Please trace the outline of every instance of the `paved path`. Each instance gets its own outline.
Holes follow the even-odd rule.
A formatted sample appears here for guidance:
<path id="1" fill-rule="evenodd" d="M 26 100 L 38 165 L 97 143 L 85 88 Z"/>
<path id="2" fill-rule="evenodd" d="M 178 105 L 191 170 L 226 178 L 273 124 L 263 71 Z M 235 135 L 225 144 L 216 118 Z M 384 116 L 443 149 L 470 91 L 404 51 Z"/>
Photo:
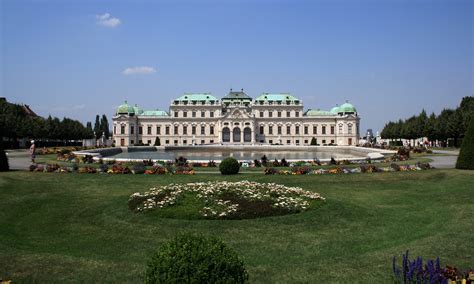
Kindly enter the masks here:
<path id="1" fill-rule="evenodd" d="M 28 150 L 5 150 L 6 153 L 9 161 L 9 165 L 10 169 L 15 170 L 28 170 L 29 167 L 31 163 L 29 152 Z"/>
<path id="2" fill-rule="evenodd" d="M 434 150 L 433 153 L 439 154 L 443 154 L 446 156 L 427 156 L 425 157 L 434 160 L 429 164 L 436 168 L 444 169 L 455 168 L 456 161 L 459 154 L 459 151 Z"/>

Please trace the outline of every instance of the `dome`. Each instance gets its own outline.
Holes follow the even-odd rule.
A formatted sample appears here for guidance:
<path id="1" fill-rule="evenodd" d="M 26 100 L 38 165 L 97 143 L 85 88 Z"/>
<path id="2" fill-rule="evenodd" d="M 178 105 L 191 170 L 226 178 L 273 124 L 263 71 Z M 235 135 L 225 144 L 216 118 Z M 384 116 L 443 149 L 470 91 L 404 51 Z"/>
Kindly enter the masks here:
<path id="1" fill-rule="evenodd" d="M 340 112 L 340 109 L 337 105 L 331 109 L 330 112 L 334 114 L 336 114 Z"/>
<path id="2" fill-rule="evenodd" d="M 137 115 L 141 115 L 143 112 L 143 110 L 141 108 L 140 109 L 136 103 L 135 106 L 133 108 L 134 113 Z"/>
<path id="3" fill-rule="evenodd" d="M 345 103 L 339 107 L 339 112 L 348 113 L 356 113 L 357 111 L 355 107 L 351 104 L 347 102 Z"/>
<path id="4" fill-rule="evenodd" d="M 135 113 L 134 108 L 132 106 L 128 105 L 127 101 L 125 101 L 124 104 L 120 105 L 117 109 L 116 115 L 117 114 L 130 114 Z"/>

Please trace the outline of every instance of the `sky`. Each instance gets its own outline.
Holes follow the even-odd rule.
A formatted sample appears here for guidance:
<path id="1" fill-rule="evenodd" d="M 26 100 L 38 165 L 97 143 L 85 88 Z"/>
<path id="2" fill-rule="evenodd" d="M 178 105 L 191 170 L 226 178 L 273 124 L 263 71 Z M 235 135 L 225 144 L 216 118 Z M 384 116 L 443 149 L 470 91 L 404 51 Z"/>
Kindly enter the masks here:
<path id="1" fill-rule="evenodd" d="M 145 109 L 168 109 L 172 100 L 186 92 L 210 92 L 217 97 L 225 96 L 230 89 L 243 90 L 253 98 L 264 92 L 289 92 L 303 101 L 305 108 L 328 110 L 347 101 L 355 105 L 361 118 L 361 132 L 369 128 L 380 131 L 386 122 L 409 117 L 423 110 L 438 113 L 444 108 L 455 108 L 463 97 L 474 95 L 473 52 L 474 24 L 474 0 L 426 1 L 383 0 L 377 1 L 338 0 L 332 1 L 272 0 L 170 1 L 80 1 L 0 0 L 0 96 L 11 102 L 27 104 L 40 115 L 66 116 L 83 122 L 94 121 L 96 114 L 105 114 L 111 119 L 117 106 L 126 100 Z"/>

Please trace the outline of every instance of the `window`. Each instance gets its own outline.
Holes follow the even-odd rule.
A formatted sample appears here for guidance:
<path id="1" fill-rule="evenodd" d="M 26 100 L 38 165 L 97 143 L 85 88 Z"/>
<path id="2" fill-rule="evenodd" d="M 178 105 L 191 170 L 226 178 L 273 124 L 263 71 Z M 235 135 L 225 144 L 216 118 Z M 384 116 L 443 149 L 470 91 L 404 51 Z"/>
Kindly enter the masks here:
<path id="1" fill-rule="evenodd" d="M 116 134 L 116 126 L 114 124 L 114 128 L 113 133 Z"/>
<path id="2" fill-rule="evenodd" d="M 290 117 L 290 111 L 287 111 L 286 113 L 286 117 Z"/>
<path id="3" fill-rule="evenodd" d="M 332 124 L 330 127 L 331 134 L 335 134 L 335 128 Z"/>
<path id="4" fill-rule="evenodd" d="M 142 140 L 138 140 L 140 141 L 137 143 L 141 145 L 142 144 Z"/>
<path id="5" fill-rule="evenodd" d="M 205 126 L 202 125 L 201 128 L 201 135 L 205 135 Z"/>
<path id="6" fill-rule="evenodd" d="M 334 144 L 335 142 L 335 140 L 331 140 L 331 144 Z"/>
<path id="7" fill-rule="evenodd" d="M 141 126 L 139 126 L 139 134 L 142 135 L 143 133 L 143 127 Z"/>
<path id="8" fill-rule="evenodd" d="M 317 125 L 314 125 L 313 128 L 313 134 L 317 134 Z"/>
<path id="9" fill-rule="evenodd" d="M 299 140 L 297 140 L 295 141 L 298 146 L 300 144 Z"/>
<path id="10" fill-rule="evenodd" d="M 281 135 L 282 133 L 282 127 L 280 126 L 277 127 L 278 135 Z"/>
<path id="11" fill-rule="evenodd" d="M 185 110 L 183 113 L 183 117 L 187 117 L 187 112 Z"/>
<path id="12" fill-rule="evenodd" d="M 273 117 L 273 111 L 269 111 L 269 116 L 270 118 Z"/>
<path id="13" fill-rule="evenodd" d="M 174 126 L 174 135 L 178 135 L 178 126 Z"/>
<path id="14" fill-rule="evenodd" d="M 210 140 L 211 145 L 213 142 L 214 144 L 214 140 Z"/>
<path id="15" fill-rule="evenodd" d="M 264 112 L 262 111 L 260 111 L 260 117 L 264 117 Z"/>
<path id="16" fill-rule="evenodd" d="M 269 140 L 269 143 L 272 144 L 273 144 L 273 140 Z"/>
<path id="17" fill-rule="evenodd" d="M 205 116 L 205 111 L 201 111 L 201 117 L 204 118 Z"/>
<path id="18" fill-rule="evenodd" d="M 296 126 L 295 129 L 295 134 L 297 135 L 301 134 L 299 132 L 299 126 Z"/>
<path id="19" fill-rule="evenodd" d="M 260 126 L 260 135 L 263 135 L 264 133 L 264 126 Z"/>
<path id="20" fill-rule="evenodd" d="M 214 112 L 212 110 L 210 113 L 210 117 L 214 117 Z"/>
<path id="21" fill-rule="evenodd" d="M 159 135 L 161 134 L 161 128 L 162 127 L 158 126 L 156 128 L 156 134 Z"/>
<path id="22" fill-rule="evenodd" d="M 134 145 L 134 140 L 131 140 L 131 145 Z"/>
<path id="23" fill-rule="evenodd" d="M 322 134 L 325 135 L 326 133 L 326 126 L 322 126 Z"/>
<path id="24" fill-rule="evenodd" d="M 339 134 L 342 134 L 343 132 L 343 124 L 339 124 Z"/>
<path id="25" fill-rule="evenodd" d="M 273 126 L 269 126 L 269 134 L 272 135 L 273 135 Z"/>
<path id="26" fill-rule="evenodd" d="M 308 126 L 304 126 L 304 134 L 307 135 L 308 133 Z"/>
<path id="27" fill-rule="evenodd" d="M 170 134 L 170 128 L 171 127 L 167 126 L 165 128 L 165 134 L 168 135 Z"/>
<path id="28" fill-rule="evenodd" d="M 132 126 L 134 125 L 130 126 L 130 134 L 134 134 L 134 126 Z M 124 132 L 125 131 L 121 132 L 124 133 Z"/>
<path id="29" fill-rule="evenodd" d="M 149 126 L 147 128 L 147 134 L 150 135 L 152 134 L 152 128 L 153 127 Z"/>
<path id="30" fill-rule="evenodd" d="M 165 140 L 165 144 L 169 144 L 169 140 Z"/>
<path id="31" fill-rule="evenodd" d="M 196 126 L 192 126 L 192 135 L 195 135 L 196 133 Z"/>
<path id="32" fill-rule="evenodd" d="M 201 140 L 201 144 L 205 144 L 205 140 Z"/>
<path id="33" fill-rule="evenodd" d="M 178 111 L 175 111 L 174 113 L 174 117 L 178 117 Z"/>
<path id="34" fill-rule="evenodd" d="M 348 124 L 348 134 L 352 134 L 352 124 Z"/>
<path id="35" fill-rule="evenodd" d="M 196 112 L 194 110 L 192 113 L 192 117 L 195 118 L 196 116 Z"/>
<path id="36" fill-rule="evenodd" d="M 326 144 L 326 140 L 322 140 L 323 145 Z"/>
<path id="37" fill-rule="evenodd" d="M 147 140 L 147 144 L 150 145 L 151 145 L 151 140 Z"/>
<path id="38" fill-rule="evenodd" d="M 287 140 L 287 144 L 291 144 L 291 141 L 289 140 Z"/>
<path id="39" fill-rule="evenodd" d="M 121 134 L 125 134 L 125 126 L 123 125 L 121 125 Z"/>
<path id="40" fill-rule="evenodd" d="M 299 112 L 297 112 L 299 111 L 295 112 L 295 116 L 298 117 L 299 117 Z M 297 142 L 297 144 L 298 144 L 298 143 Z"/>
<path id="41" fill-rule="evenodd" d="M 308 140 L 304 140 L 304 144 L 308 144 Z"/>
<path id="42" fill-rule="evenodd" d="M 187 126 L 183 126 L 183 135 L 187 135 Z"/>
<path id="43" fill-rule="evenodd" d="M 183 140 L 183 143 L 184 145 L 187 144 L 187 140 Z"/>
<path id="44" fill-rule="evenodd" d="M 214 126 L 210 126 L 210 135 L 214 135 Z"/>
<path id="45" fill-rule="evenodd" d="M 291 134 L 291 127 L 292 126 L 288 125 L 287 126 L 286 134 L 289 135 Z"/>
<path id="46" fill-rule="evenodd" d="M 177 145 L 178 144 L 178 140 L 174 140 L 174 144 Z"/>
<path id="47" fill-rule="evenodd" d="M 280 118 L 282 116 L 281 111 L 278 111 L 277 114 L 278 117 Z"/>

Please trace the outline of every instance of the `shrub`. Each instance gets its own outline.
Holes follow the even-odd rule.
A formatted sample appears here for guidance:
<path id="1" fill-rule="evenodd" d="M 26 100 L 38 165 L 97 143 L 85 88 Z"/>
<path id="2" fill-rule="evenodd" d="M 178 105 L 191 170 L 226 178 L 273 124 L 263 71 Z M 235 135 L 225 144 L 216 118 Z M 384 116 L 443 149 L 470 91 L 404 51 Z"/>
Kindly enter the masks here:
<path id="1" fill-rule="evenodd" d="M 156 137 L 155 141 L 154 146 L 161 146 L 160 138 L 158 137 Z"/>
<path id="2" fill-rule="evenodd" d="M 147 266 L 145 277 L 145 283 L 244 283 L 248 282 L 248 274 L 243 263 L 239 258 L 236 252 L 220 240 L 216 238 L 199 236 L 185 235 L 179 235 L 172 240 L 162 245 L 152 257 Z"/>
<path id="3" fill-rule="evenodd" d="M 280 164 L 282 167 L 288 167 L 289 165 L 289 163 L 284 159 L 286 158 L 282 158 Z"/>
<path id="4" fill-rule="evenodd" d="M 0 172 L 7 171 L 9 171 L 9 168 L 8 159 L 5 152 L 3 148 L 3 141 L 0 141 Z M 4 139 L 2 138 L 0 138 L 0 139 Z"/>
<path id="5" fill-rule="evenodd" d="M 261 158 L 261 164 L 266 167 L 267 166 L 268 158 L 267 159 L 266 155 L 263 155 Z"/>
<path id="6" fill-rule="evenodd" d="M 266 175 L 273 175 L 278 173 L 278 172 L 275 168 L 269 167 L 270 168 L 265 168 L 264 173 Z"/>
<path id="7" fill-rule="evenodd" d="M 181 156 L 176 159 L 175 158 L 175 163 L 177 167 L 179 167 L 188 166 L 187 158 L 186 158 L 182 156 Z"/>
<path id="8" fill-rule="evenodd" d="M 465 169 L 474 170 L 474 114 L 473 117 L 465 133 L 465 134 L 457 161 L 456 166 L 457 169 Z"/>
<path id="9" fill-rule="evenodd" d="M 262 165 L 259 160 L 255 159 L 254 162 L 254 166 L 257 167 L 261 167 Z"/>
<path id="10" fill-rule="evenodd" d="M 311 141 L 310 145 L 314 145 L 313 146 L 317 145 L 317 142 L 315 137 L 313 137 Z"/>
<path id="11" fill-rule="evenodd" d="M 273 163 L 274 168 L 275 167 L 279 167 L 280 165 L 279 161 L 276 159 L 275 159 Z"/>
<path id="12" fill-rule="evenodd" d="M 217 166 L 215 161 L 211 160 L 209 161 L 207 166 L 210 167 L 216 167 Z"/>
<path id="13" fill-rule="evenodd" d="M 226 175 L 238 174 L 240 168 L 240 164 L 239 163 L 235 158 L 229 157 L 220 162 L 219 169 L 221 173 L 221 174 Z"/>

